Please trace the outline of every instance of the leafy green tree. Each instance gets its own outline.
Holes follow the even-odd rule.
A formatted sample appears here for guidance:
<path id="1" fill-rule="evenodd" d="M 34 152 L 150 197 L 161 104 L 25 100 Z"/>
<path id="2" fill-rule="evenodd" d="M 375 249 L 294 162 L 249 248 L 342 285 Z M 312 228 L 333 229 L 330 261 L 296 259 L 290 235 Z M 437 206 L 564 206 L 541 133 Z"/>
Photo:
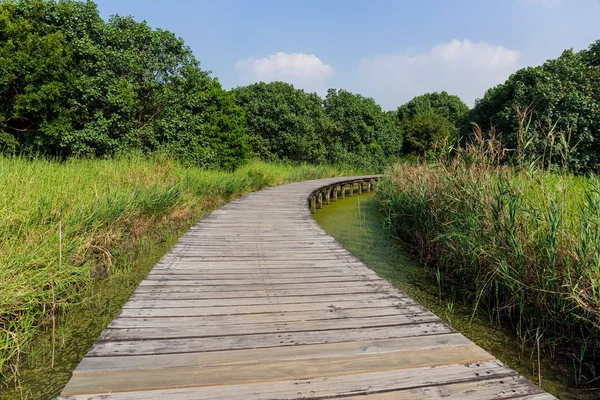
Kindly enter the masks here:
<path id="1" fill-rule="evenodd" d="M 451 95 L 444 91 L 440 92 L 427 93 L 413 98 L 407 103 L 399 107 L 397 112 L 399 121 L 412 118 L 417 114 L 432 110 L 436 113 L 444 117 L 452 123 L 457 128 L 462 125 L 469 111 L 469 107 L 456 95 Z"/>
<path id="2" fill-rule="evenodd" d="M 403 119 L 400 123 L 400 128 L 404 136 L 404 153 L 414 156 L 434 156 L 439 153 L 443 146 L 455 143 L 456 139 L 456 129 L 453 123 L 445 117 L 432 109 L 426 109 L 423 111 L 419 111 L 410 118 Z"/>
<path id="3" fill-rule="evenodd" d="M 260 82 L 243 87 L 239 87 L 233 90 L 237 104 L 246 110 L 246 132 L 251 139 L 252 148 L 255 155 L 266 160 L 280 160 L 317 163 L 324 162 L 326 154 L 322 134 L 328 122 L 323 110 L 320 97 L 315 93 L 307 93 L 303 90 L 294 88 L 292 84 L 281 82 L 274 82 L 268 83 Z"/>
<path id="4" fill-rule="evenodd" d="M 387 113 L 383 112 L 380 106 L 372 99 L 343 90 L 330 89 L 323 103 L 325 112 L 331 121 L 324 135 L 324 139 L 328 150 L 328 158 L 333 162 L 360 165 L 371 168 L 380 167 L 389 160 L 400 156 L 402 147 L 402 137 L 396 121 Z"/>
<path id="5" fill-rule="evenodd" d="M 423 156 L 427 154 L 433 155 L 439 150 L 439 146 L 443 143 L 455 146 L 461 133 L 466 127 L 469 108 L 458 96 L 449 94 L 445 91 L 441 92 L 428 93 L 415 97 L 407 103 L 399 107 L 397 111 L 397 116 L 401 130 L 405 137 L 404 153 L 414 156 Z"/>
<path id="6" fill-rule="evenodd" d="M 484 129 L 493 126 L 500 133 L 504 146 L 518 154 L 526 154 L 530 159 L 541 161 L 545 164 L 565 164 L 573 170 L 581 172 L 598 170 L 600 163 L 600 41 L 591 45 L 589 49 L 577 53 L 567 49 L 559 58 L 550 60 L 540 66 L 521 69 L 511 76 L 505 83 L 488 90 L 483 98 L 477 101 L 469 117 Z"/>
<path id="7" fill-rule="evenodd" d="M 168 31 L 150 28 L 147 24 L 117 16 L 106 22 L 100 17 L 94 2 L 67 1 L 17 0 L 0 2 L 0 95 L 0 151 L 44 154 L 64 158 L 72 156 L 107 156 L 136 149 L 146 152 L 159 150 L 172 151 L 174 156 L 187 163 L 208 166 L 235 167 L 247 157 L 249 149 L 243 127 L 243 110 L 234 103 L 232 95 L 223 90 L 218 82 L 203 70 L 183 41 Z"/>

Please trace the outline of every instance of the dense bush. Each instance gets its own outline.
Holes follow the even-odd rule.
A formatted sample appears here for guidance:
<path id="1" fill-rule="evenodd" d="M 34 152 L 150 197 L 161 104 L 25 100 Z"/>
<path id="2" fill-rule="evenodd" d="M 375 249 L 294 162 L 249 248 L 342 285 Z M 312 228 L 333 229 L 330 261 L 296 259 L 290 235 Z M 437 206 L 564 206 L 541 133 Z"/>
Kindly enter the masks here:
<path id="1" fill-rule="evenodd" d="M 0 2 L 0 145 L 1 152 L 37 153 L 64 158 L 71 156 L 108 156 L 134 149 L 144 151 L 167 150 L 188 164 L 234 167 L 247 157 L 248 147 L 243 129 L 243 110 L 235 104 L 231 94 L 224 91 L 216 80 L 200 68 L 199 64 L 183 41 L 168 31 L 151 28 L 130 18 L 114 17 L 104 23 L 94 2 L 64 1 L 21 0 Z"/>
<path id="2" fill-rule="evenodd" d="M 325 112 L 331 122 L 324 133 L 324 137 L 330 162 L 379 168 L 389 161 L 397 158 L 401 155 L 402 143 L 402 136 L 396 121 L 392 114 L 383 112 L 380 106 L 372 99 L 343 90 L 329 89 L 323 103 Z"/>
<path id="3" fill-rule="evenodd" d="M 255 155 L 266 160 L 286 160 L 317 163 L 324 161 L 326 154 L 322 134 L 328 122 L 322 107 L 322 99 L 315 93 L 307 93 L 301 89 L 295 89 L 290 83 L 278 82 L 267 83 L 261 82 L 233 89 L 237 104 L 246 109 L 246 131 L 251 139 L 252 149 Z"/>
<path id="4" fill-rule="evenodd" d="M 411 101 L 399 107 L 397 113 L 400 128 L 404 135 L 404 154 L 419 156 L 435 155 L 441 151 L 444 145 L 453 146 L 458 142 L 460 131 L 462 131 L 467 123 L 469 108 L 458 96 L 443 92 L 439 93 L 435 92 L 414 97 Z"/>
<path id="5" fill-rule="evenodd" d="M 546 165 L 563 163 L 575 172 L 596 171 L 600 163 L 600 40 L 585 50 L 577 53 L 567 49 L 558 59 L 549 60 L 540 66 L 521 69 L 511 76 L 505 83 L 488 90 L 483 98 L 477 101 L 469 117 L 483 128 L 494 127 L 498 131 L 505 146 L 510 150 L 522 149 L 520 157 L 527 156 L 528 161 L 536 161 Z"/>
<path id="6" fill-rule="evenodd" d="M 469 107 L 456 95 L 451 95 L 444 91 L 439 92 L 428 93 L 415 97 L 407 103 L 399 107 L 397 111 L 399 121 L 412 118 L 416 115 L 423 112 L 432 111 L 446 118 L 457 128 L 464 123 L 469 111 Z"/>

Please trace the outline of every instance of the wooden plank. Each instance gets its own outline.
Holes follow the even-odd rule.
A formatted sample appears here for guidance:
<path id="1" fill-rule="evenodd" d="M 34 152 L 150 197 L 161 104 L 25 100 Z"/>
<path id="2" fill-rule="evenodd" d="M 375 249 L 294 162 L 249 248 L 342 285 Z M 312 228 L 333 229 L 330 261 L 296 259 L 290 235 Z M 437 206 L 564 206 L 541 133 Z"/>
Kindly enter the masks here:
<path id="1" fill-rule="evenodd" d="M 315 377 L 299 380 L 287 380 L 229 385 L 133 392 L 121 392 L 115 395 L 105 392 L 96 396 L 85 397 L 73 395 L 72 400 L 95 400 L 117 398 L 125 400 L 134 400 L 150 398 L 176 400 L 191 400 L 195 399 L 212 400 L 267 400 L 278 399 L 282 400 L 305 399 L 329 399 L 379 391 L 396 391 L 429 385 L 436 386 L 473 380 L 485 380 L 515 376 L 516 374 L 496 360 L 478 363 L 455 364 L 433 367 L 426 367 L 324 377 Z"/>
<path id="2" fill-rule="evenodd" d="M 324 309 L 309 311 L 278 312 L 246 314 L 226 314 L 206 316 L 200 315 L 196 312 L 189 315 L 175 316 L 141 317 L 122 315 L 112 321 L 109 327 L 114 328 L 131 328 L 139 326 L 138 324 L 144 323 L 151 326 L 155 324 L 183 321 L 192 321 L 198 318 L 204 322 L 204 326 L 219 325 L 257 323 L 266 323 L 275 324 L 285 322 L 356 318 L 372 318 L 384 316 L 392 316 L 416 314 L 424 313 L 424 309 L 419 305 L 402 307 L 400 310 L 393 307 L 364 308 L 350 309 Z"/>
<path id="3" fill-rule="evenodd" d="M 228 350 L 216 352 L 194 352 L 179 354 L 167 354 L 134 356 L 90 357 L 84 358 L 75 371 L 75 375 L 79 374 L 129 370 L 140 370 L 194 367 L 205 367 L 222 364 L 230 365 L 267 362 L 272 361 L 308 359 L 379 353 L 389 353 L 422 349 L 435 349 L 441 347 L 466 345 L 472 343 L 459 333 L 442 334 L 419 337 L 398 338 L 367 341 L 317 344 L 269 348 L 237 350 Z"/>
<path id="4" fill-rule="evenodd" d="M 313 304 L 326 303 L 321 306 L 352 301 L 355 302 L 359 301 L 365 304 L 378 304 L 382 301 L 387 301 L 387 305 L 391 305 L 407 304 L 401 302 L 410 298 L 399 294 L 377 293 L 359 293 L 348 295 L 341 294 L 306 296 L 286 296 L 244 297 L 239 298 L 211 299 L 197 299 L 181 298 L 187 296 L 175 296 L 180 298 L 172 299 L 168 298 L 156 299 L 151 296 L 146 296 L 141 299 L 136 297 L 129 300 L 123 307 L 127 309 L 134 308 L 169 308 L 214 307 L 237 306 L 243 302 L 244 307 L 258 305 L 283 305 L 287 304 L 294 305 Z"/>
<path id="5" fill-rule="evenodd" d="M 507 376 L 499 378 L 434 386 L 419 387 L 406 390 L 401 390 L 368 394 L 355 396 L 343 397 L 347 400 L 412 400 L 417 399 L 428 400 L 448 398 L 452 398 L 464 400 L 499 399 L 516 399 L 531 398 L 531 394 L 535 393 L 539 390 L 526 380 L 518 376 Z M 554 397 L 548 396 L 547 400 Z"/>
<path id="6" fill-rule="evenodd" d="M 321 283 L 303 283 L 279 284 L 275 285 L 271 284 L 245 284 L 233 285 L 229 284 L 221 285 L 210 284 L 204 285 L 190 285 L 185 282 L 178 284 L 174 283 L 166 285 L 155 282 L 143 281 L 134 293 L 147 293 L 151 292 L 156 293 L 185 292 L 224 292 L 249 293 L 259 291 L 311 290 L 309 289 L 321 290 L 332 289 L 336 288 L 341 289 L 353 289 L 364 292 L 371 291 L 389 292 L 392 289 L 382 281 L 375 282 L 362 280 L 362 281 L 327 282 Z"/>
<path id="7" fill-rule="evenodd" d="M 349 277 L 353 277 L 368 278 L 375 275 L 364 271 L 357 271 L 347 270 L 343 272 L 329 272 L 325 271 L 321 272 L 291 273 L 262 273 L 258 272 L 254 273 L 234 274 L 200 273 L 172 274 L 164 274 L 156 272 L 147 276 L 146 281 L 160 280 L 162 281 L 167 280 L 171 281 L 188 280 L 196 281 L 200 280 L 209 282 L 216 280 L 224 280 L 228 279 L 243 282 L 261 280 L 270 279 L 279 279 L 301 281 L 311 280 L 315 278 L 334 278 L 334 280 L 342 280 Z"/>
<path id="8" fill-rule="evenodd" d="M 369 287 L 334 287 L 323 289 L 268 289 L 264 288 L 250 291 L 206 291 L 188 287 L 184 287 L 181 291 L 170 291 L 166 292 L 160 288 L 148 291 L 136 291 L 131 297 L 132 300 L 151 299 L 155 300 L 216 299 L 243 299 L 247 298 L 251 299 L 265 297 L 271 297 L 276 296 L 277 298 L 296 297 L 328 296 L 337 295 L 348 295 L 381 293 L 398 295 L 395 293 Z"/>
<path id="9" fill-rule="evenodd" d="M 394 307 L 401 308 L 405 306 L 410 307 L 416 305 L 412 300 L 392 302 L 388 300 L 374 300 L 366 302 L 354 301 L 323 303 L 283 304 L 275 304 L 252 306 L 242 306 L 200 307 L 179 307 L 165 308 L 161 307 L 151 308 L 123 308 L 119 316 L 122 317 L 141 317 L 194 316 L 229 315 L 250 314 L 283 313 L 301 311 L 323 311 L 340 309 L 379 308 L 377 307 L 386 308 Z"/>
<path id="10" fill-rule="evenodd" d="M 164 339 L 192 337 L 209 337 L 233 335 L 241 335 L 271 333 L 306 332 L 316 332 L 334 329 L 352 329 L 386 327 L 398 327 L 404 325 L 416 325 L 437 322 L 439 318 L 429 313 L 416 315 L 412 314 L 400 316 L 394 316 L 370 318 L 289 322 L 276 324 L 270 323 L 249 324 L 243 325 L 237 324 L 213 326 L 209 327 L 204 325 L 200 319 L 197 323 L 186 321 L 177 324 L 173 321 L 166 321 L 162 319 L 153 319 L 146 325 L 133 328 L 107 328 L 98 339 L 103 341 L 118 340 L 135 340 Z M 147 326 L 157 320 L 163 323 L 158 326 Z"/>
<path id="11" fill-rule="evenodd" d="M 260 284 L 268 283 L 273 284 L 289 284 L 333 282 L 362 282 L 366 280 L 360 276 L 352 275 L 343 278 L 333 277 L 309 277 L 301 279 L 273 278 L 266 277 L 263 279 L 246 279 L 242 281 L 234 278 L 208 281 L 200 280 L 145 280 L 140 284 L 145 286 L 150 285 L 175 286 L 182 285 L 199 286 L 222 285 L 237 285 Z M 370 279 L 371 283 L 377 280 L 373 279 Z"/>
<path id="12" fill-rule="evenodd" d="M 278 347 L 325 343 L 335 343 L 353 341 L 364 341 L 382 339 L 435 335 L 455 332 L 443 323 L 425 323 L 414 325 L 405 325 L 390 327 L 350 329 L 339 329 L 324 331 L 260 334 L 203 338 L 194 336 L 196 332 L 191 330 L 187 338 L 148 340 L 98 341 L 89 352 L 87 356 L 96 357 L 122 355 L 166 354 L 207 351 L 217 351 L 221 350 Z"/>
<path id="13" fill-rule="evenodd" d="M 273 361 L 268 363 L 231 365 L 214 365 L 209 368 L 171 368 L 167 370 L 121 371 L 114 373 L 75 375 L 65 390 L 65 394 L 116 392 L 173 388 L 216 385 L 236 385 L 242 383 L 291 379 L 306 379 L 318 376 L 332 376 L 367 372 L 371 370 L 373 365 L 377 365 L 379 370 L 390 370 L 408 368 L 415 368 L 427 366 L 465 363 L 494 358 L 473 344 L 458 346 L 448 346 L 437 348 L 434 353 L 429 349 L 424 349 L 401 352 L 395 352 L 392 358 L 388 353 L 378 353 L 363 355 L 308 359 L 289 361 Z"/>

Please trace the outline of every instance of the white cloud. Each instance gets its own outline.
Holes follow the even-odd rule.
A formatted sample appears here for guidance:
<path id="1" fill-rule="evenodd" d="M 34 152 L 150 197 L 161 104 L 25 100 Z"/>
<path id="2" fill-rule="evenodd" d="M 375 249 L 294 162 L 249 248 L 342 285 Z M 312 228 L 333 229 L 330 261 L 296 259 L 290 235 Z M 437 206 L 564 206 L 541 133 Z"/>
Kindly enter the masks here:
<path id="1" fill-rule="evenodd" d="M 283 81 L 291 83 L 296 87 L 311 91 L 323 92 L 325 89 L 325 82 L 330 79 L 335 75 L 335 69 L 324 62 L 314 54 L 294 53 L 277 52 L 265 58 L 250 58 L 246 60 L 240 60 L 236 62 L 236 69 L 239 73 L 242 84 L 247 84 L 262 81 L 266 82 L 277 81 Z"/>
<path id="2" fill-rule="evenodd" d="M 527 2 L 536 4 L 549 8 L 556 8 L 560 6 L 561 4 L 561 0 L 524 0 Z"/>
<path id="3" fill-rule="evenodd" d="M 379 55 L 361 60 L 359 70 L 362 92 L 375 98 L 386 109 L 393 109 L 416 96 L 427 92 L 444 91 L 459 95 L 469 106 L 473 105 L 475 99 L 483 96 L 487 89 L 505 81 L 519 66 L 521 54 L 517 51 L 482 42 L 452 40 L 451 42 L 440 44 L 427 52 L 415 55 L 399 54 Z"/>

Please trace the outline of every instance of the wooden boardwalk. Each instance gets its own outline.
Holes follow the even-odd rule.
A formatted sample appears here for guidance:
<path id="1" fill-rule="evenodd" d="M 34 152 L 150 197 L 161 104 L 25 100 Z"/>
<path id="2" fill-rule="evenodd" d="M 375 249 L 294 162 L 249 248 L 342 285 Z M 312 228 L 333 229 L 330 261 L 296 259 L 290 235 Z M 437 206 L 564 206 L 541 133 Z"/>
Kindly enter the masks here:
<path id="1" fill-rule="evenodd" d="M 195 225 L 155 266 L 79 365 L 62 394 L 62 399 L 158 399 L 181 400 L 203 399 L 252 400 L 283 399 L 343 399 L 370 400 L 454 398 L 459 399 L 554 399 L 460 334 L 374 273 L 323 231 L 313 219 L 308 207 L 335 199 L 336 193 L 332 192 L 345 178 L 309 181 L 286 185 L 256 192 L 223 207 Z M 323 196 L 314 196 L 315 190 L 328 186 Z M 311 193 L 316 201 L 306 202 Z"/>

